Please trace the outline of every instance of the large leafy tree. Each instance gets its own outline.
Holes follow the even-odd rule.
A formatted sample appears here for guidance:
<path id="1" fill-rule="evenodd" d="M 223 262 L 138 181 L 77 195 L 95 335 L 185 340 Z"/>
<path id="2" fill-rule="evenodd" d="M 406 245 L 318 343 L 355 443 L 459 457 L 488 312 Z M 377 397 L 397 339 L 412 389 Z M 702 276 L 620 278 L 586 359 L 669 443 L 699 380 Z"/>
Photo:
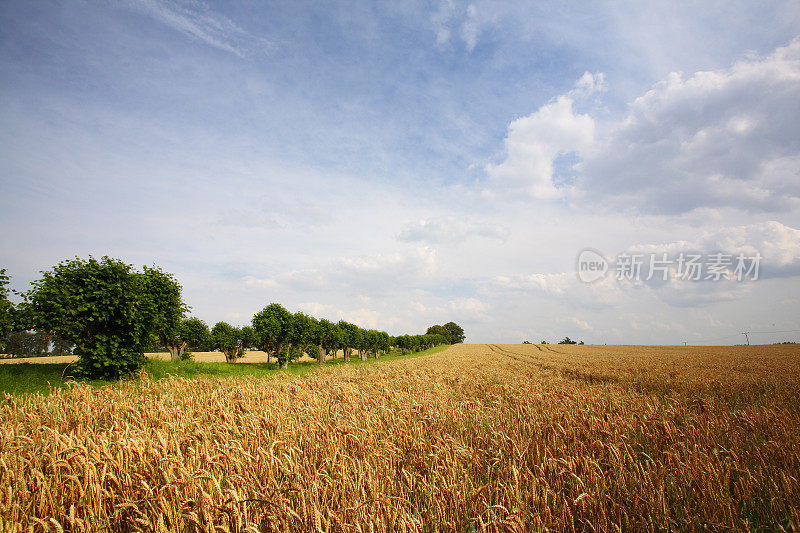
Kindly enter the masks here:
<path id="1" fill-rule="evenodd" d="M 300 312 L 292 314 L 287 326 L 287 357 L 281 361 L 281 368 L 287 368 L 290 359 L 302 353 L 310 345 L 312 335 L 316 326 L 315 319 L 304 313 Z M 296 348 L 296 352 L 292 352 L 292 348 Z"/>
<path id="2" fill-rule="evenodd" d="M 198 318 L 193 317 L 182 320 L 179 330 L 180 337 L 186 344 L 186 350 L 190 351 L 207 351 L 211 349 L 211 344 L 210 330 L 205 322 Z"/>
<path id="3" fill-rule="evenodd" d="M 288 350 L 284 349 L 288 347 L 289 339 L 289 330 L 292 314 L 281 305 L 276 303 L 271 303 L 253 317 L 252 326 L 258 338 L 257 347 L 266 353 L 269 361 L 271 355 L 275 356 L 279 364 L 283 366 L 284 360 L 288 361 Z"/>
<path id="4" fill-rule="evenodd" d="M 337 323 L 340 333 L 340 346 L 343 351 L 343 355 L 345 362 L 349 362 L 351 354 L 353 348 L 358 346 L 358 335 L 359 327 L 354 324 L 342 320 Z"/>
<path id="5" fill-rule="evenodd" d="M 211 330 L 211 336 L 212 346 L 224 354 L 227 363 L 233 363 L 242 357 L 243 348 L 241 330 L 223 321 L 219 321 Z"/>
<path id="6" fill-rule="evenodd" d="M 335 354 L 338 347 L 341 341 L 342 333 L 339 327 L 335 324 L 325 319 L 321 319 L 318 323 L 317 328 L 317 341 L 319 352 L 318 360 L 320 364 L 324 364 L 326 356 L 331 353 Z"/>
<path id="7" fill-rule="evenodd" d="M 157 269 L 145 268 L 143 272 L 136 272 L 132 266 L 106 256 L 100 260 L 90 257 L 87 261 L 77 258 L 61 262 L 35 282 L 26 296 L 28 317 L 33 328 L 55 334 L 76 345 L 75 352 L 80 356 L 76 372 L 87 377 L 112 379 L 127 375 L 139 369 L 144 361 L 144 351 L 158 333 L 172 325 L 162 323 L 172 315 L 163 311 L 160 300 L 169 299 L 175 288 L 164 283 L 165 276 Z M 171 300 L 180 306 L 181 312 L 184 308 L 182 303 Z"/>
<path id="8" fill-rule="evenodd" d="M 464 342 L 465 337 L 464 330 L 460 326 L 455 323 L 451 321 L 443 325 L 443 327 L 447 332 L 447 336 L 449 340 L 450 344 L 455 344 Z"/>
<path id="9" fill-rule="evenodd" d="M 145 299 L 143 305 L 146 309 L 141 310 L 152 318 L 156 327 L 156 334 L 160 343 L 166 347 L 172 361 L 181 360 L 188 344 L 181 331 L 182 321 L 189 308 L 182 301 L 181 287 L 173 276 L 156 267 L 150 268 L 145 266 L 143 279 L 146 286 L 145 289 L 148 294 L 158 295 L 158 297 Z"/>
<path id="10" fill-rule="evenodd" d="M 441 335 L 449 339 L 449 332 L 444 326 L 438 325 L 434 325 L 427 328 L 426 334 L 436 334 Z"/>

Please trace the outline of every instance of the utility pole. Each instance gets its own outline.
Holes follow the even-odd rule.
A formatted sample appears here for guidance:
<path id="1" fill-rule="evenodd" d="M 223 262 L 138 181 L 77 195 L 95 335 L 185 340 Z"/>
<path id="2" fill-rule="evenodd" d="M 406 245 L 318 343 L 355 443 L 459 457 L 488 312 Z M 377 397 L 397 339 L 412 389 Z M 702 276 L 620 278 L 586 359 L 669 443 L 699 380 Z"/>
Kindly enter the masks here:
<path id="1" fill-rule="evenodd" d="M 687 341 L 684 341 L 684 345 L 687 346 L 688 342 L 687 344 Z"/>
<path id="2" fill-rule="evenodd" d="M 746 337 L 747 345 L 750 345 L 749 338 L 749 332 L 742 332 L 742 334 Z"/>

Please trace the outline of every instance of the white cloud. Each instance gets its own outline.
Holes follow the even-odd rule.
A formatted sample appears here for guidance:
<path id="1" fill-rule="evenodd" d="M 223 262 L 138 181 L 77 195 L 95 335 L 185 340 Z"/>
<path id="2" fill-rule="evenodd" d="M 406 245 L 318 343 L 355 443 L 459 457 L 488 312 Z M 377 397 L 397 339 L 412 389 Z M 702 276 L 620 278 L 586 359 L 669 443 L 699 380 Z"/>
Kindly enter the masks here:
<path id="1" fill-rule="evenodd" d="M 213 12 L 207 4 L 201 1 L 161 0 L 127 0 L 128 5 L 151 16 L 160 22 L 186 35 L 204 42 L 211 46 L 234 54 L 240 57 L 245 57 L 249 49 L 255 45 L 263 46 L 270 44 L 265 39 L 254 37 L 230 19 L 220 14 Z"/>
<path id="2" fill-rule="evenodd" d="M 460 37 L 467 51 L 472 52 L 477 44 L 480 28 L 481 20 L 479 19 L 477 6 L 472 2 L 465 7 L 451 0 L 442 0 L 437 10 L 432 14 L 430 18 L 436 37 L 436 44 L 442 49 L 449 45 L 454 34 Z"/>
<path id="3" fill-rule="evenodd" d="M 406 253 L 382 254 L 338 257 L 318 267 L 298 269 L 283 272 L 269 278 L 260 279 L 250 276 L 245 279 L 247 285 L 271 288 L 283 287 L 298 291 L 347 291 L 348 296 L 381 294 L 398 290 L 404 290 L 431 279 L 437 270 L 436 251 L 426 246 L 421 246 Z"/>
<path id="4" fill-rule="evenodd" d="M 576 113 L 573 108 L 574 99 L 569 96 L 562 95 L 542 107 L 533 114 L 514 120 L 509 126 L 505 142 L 506 157 L 500 164 L 489 164 L 486 168 L 489 179 L 490 191 L 514 193 L 524 192 L 536 199 L 551 200 L 561 197 L 564 193 L 563 189 L 557 188 L 554 182 L 554 161 L 558 155 L 573 152 L 581 152 L 590 148 L 594 140 L 595 132 L 595 122 L 589 115 Z"/>
<path id="5" fill-rule="evenodd" d="M 437 305 L 428 305 L 418 300 L 413 303 L 413 308 L 416 314 L 421 315 L 432 321 L 446 322 L 451 320 L 460 321 L 477 321 L 490 319 L 489 313 L 491 306 L 485 302 L 477 298 L 471 297 L 460 297 L 447 300 Z M 445 319 L 442 317 L 450 317 Z"/>
<path id="6" fill-rule="evenodd" d="M 601 72 L 597 73 L 591 73 L 587 71 L 582 76 L 575 84 L 575 86 L 568 96 L 575 98 L 583 98 L 591 96 L 597 93 L 603 92 L 607 90 L 607 84 L 605 78 L 605 74 Z"/>
<path id="7" fill-rule="evenodd" d="M 397 239 L 404 242 L 410 242 L 423 241 L 431 243 L 460 243 L 471 237 L 478 237 L 497 240 L 503 242 L 508 238 L 510 231 L 508 227 L 485 220 L 476 220 L 459 217 L 446 216 L 419 220 L 418 222 L 405 225 L 399 233 Z"/>
<path id="8" fill-rule="evenodd" d="M 800 230 L 787 226 L 776 221 L 769 221 L 755 224 L 718 228 L 702 232 L 697 238 L 690 240 L 683 240 L 660 244 L 639 245 L 631 247 L 630 251 L 661 254 L 666 253 L 673 257 L 682 252 L 698 252 L 704 254 L 723 252 L 729 254 L 743 254 L 749 257 L 761 254 L 759 278 L 770 277 L 786 277 L 800 274 Z"/>
<path id="9" fill-rule="evenodd" d="M 468 51 L 473 51 L 476 46 L 480 27 L 479 26 L 477 7 L 473 4 L 471 4 L 467 7 L 466 18 L 461 27 L 461 36 L 464 41 Z"/>
<path id="10" fill-rule="evenodd" d="M 726 70 L 697 72 L 686 78 L 675 72 L 633 102 L 627 116 L 616 124 L 582 165 L 578 185 L 592 196 L 616 197 L 619 202 L 644 210 L 670 213 L 688 211 L 701 207 L 730 206 L 749 211 L 776 210 L 800 205 L 800 138 L 797 134 L 800 112 L 800 39 L 764 57 L 747 57 Z"/>
<path id="11" fill-rule="evenodd" d="M 687 78 L 675 71 L 631 103 L 629 112 L 621 120 L 601 123 L 591 116 L 574 111 L 575 103 L 607 89 L 604 74 L 585 73 L 567 94 L 559 96 L 530 115 L 510 123 L 504 143 L 506 154 L 504 161 L 486 166 L 490 193 L 525 192 L 535 199 L 551 200 L 566 196 L 573 200 L 593 201 L 643 212 L 679 213 L 701 208 L 732 207 L 747 211 L 778 211 L 800 206 L 800 136 L 796 134 L 800 116 L 800 38 L 764 57 L 748 56 L 726 70 L 697 72 Z M 554 178 L 556 157 L 576 151 L 580 160 L 571 166 L 577 178 L 569 187 L 559 187 Z"/>

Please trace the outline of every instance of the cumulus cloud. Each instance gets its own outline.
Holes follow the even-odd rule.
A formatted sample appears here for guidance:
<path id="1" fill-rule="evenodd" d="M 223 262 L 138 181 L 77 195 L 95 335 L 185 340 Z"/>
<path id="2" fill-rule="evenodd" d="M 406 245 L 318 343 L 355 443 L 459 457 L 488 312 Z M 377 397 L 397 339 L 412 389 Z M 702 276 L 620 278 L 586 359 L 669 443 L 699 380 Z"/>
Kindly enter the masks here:
<path id="1" fill-rule="evenodd" d="M 750 258 L 757 254 L 761 257 L 758 278 L 785 277 L 800 275 L 800 230 L 787 226 L 776 221 L 769 221 L 760 223 L 714 229 L 704 232 L 695 239 L 675 241 L 667 243 L 638 245 L 631 247 L 629 251 L 657 255 L 664 254 L 673 257 L 683 252 L 694 252 L 707 255 L 722 252 L 733 255 L 742 254 Z"/>
<path id="2" fill-rule="evenodd" d="M 718 228 L 704 232 L 695 238 L 655 244 L 637 244 L 605 256 L 611 265 L 605 277 L 593 283 L 582 283 L 575 272 L 545 273 L 531 273 L 495 276 L 482 285 L 482 294 L 528 294 L 568 303 L 584 309 L 603 309 L 621 306 L 633 299 L 641 299 L 646 295 L 676 307 L 688 307 L 735 300 L 753 291 L 756 284 L 772 278 L 800 277 L 800 231 L 775 221 L 761 223 Z M 621 279 L 616 270 L 616 261 L 622 253 L 641 255 L 641 269 L 636 279 Z M 700 254 L 702 266 L 699 280 L 687 279 L 678 272 L 677 257 L 681 254 Z M 720 252 L 730 256 L 730 263 L 725 268 L 726 273 L 718 279 L 708 277 L 707 267 L 712 255 Z M 755 279 L 755 271 L 739 280 L 735 272 L 737 254 L 744 254 L 747 268 L 752 265 L 751 258 L 758 254 L 760 258 Z M 650 276 L 650 257 L 668 260 L 663 264 L 667 269 L 666 281 L 659 270 Z"/>
<path id="3" fill-rule="evenodd" d="M 506 155 L 503 161 L 497 164 L 490 164 L 485 168 L 489 178 L 489 190 L 493 192 L 526 193 L 535 199 L 546 200 L 553 200 L 563 196 L 565 190 L 556 186 L 554 179 L 554 163 L 557 156 L 573 152 L 582 152 L 592 147 L 595 135 L 595 121 L 587 114 L 576 113 L 573 106 L 574 100 L 571 96 L 562 95 L 540 108 L 532 114 L 512 121 L 508 128 L 508 132 L 504 142 Z"/>
<path id="4" fill-rule="evenodd" d="M 477 237 L 493 239 L 503 242 L 508 238 L 510 231 L 508 227 L 487 221 L 476 221 L 464 218 L 448 217 L 438 217 L 427 219 L 422 219 L 417 222 L 404 226 L 398 234 L 397 239 L 404 242 L 412 242 L 423 241 L 431 243 L 460 243 L 472 237 Z"/>
<path id="5" fill-rule="evenodd" d="M 768 211 L 797 206 L 800 199 L 800 138 L 797 134 L 800 110 L 800 39 L 764 57 L 749 57 L 722 71 L 697 72 L 687 78 L 675 72 L 633 102 L 627 116 L 614 126 L 582 165 L 579 186 L 589 193 L 613 197 L 643 210 L 667 213 L 685 212 L 700 207 L 730 206 L 749 211 Z"/>
<path id="6" fill-rule="evenodd" d="M 490 192 L 526 192 L 533 198 L 550 201 L 569 194 L 571 198 L 602 199 L 603 203 L 651 213 L 676 214 L 700 208 L 732 207 L 747 211 L 773 211 L 791 209 L 800 205 L 800 136 L 796 134 L 800 118 L 800 38 L 764 57 L 748 56 L 724 70 L 697 72 L 687 77 L 676 71 L 632 102 L 628 113 L 621 119 L 601 124 L 595 117 L 575 112 L 574 103 L 606 90 L 605 76 L 587 72 L 578 80 L 572 90 L 509 125 L 505 142 L 505 160 L 486 166 Z M 573 152 L 580 156 L 572 166 L 577 176 L 569 188 L 559 187 L 555 179 L 557 157 Z"/>

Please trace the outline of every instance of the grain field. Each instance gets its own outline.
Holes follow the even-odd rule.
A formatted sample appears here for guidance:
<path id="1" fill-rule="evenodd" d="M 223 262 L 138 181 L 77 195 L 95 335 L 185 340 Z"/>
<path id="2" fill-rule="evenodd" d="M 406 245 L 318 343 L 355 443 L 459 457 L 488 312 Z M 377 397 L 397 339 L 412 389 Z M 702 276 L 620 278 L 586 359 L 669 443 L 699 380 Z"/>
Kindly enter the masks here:
<path id="1" fill-rule="evenodd" d="M 457 345 L 431 356 L 358 366 L 322 369 L 302 377 L 142 380 L 97 389 L 79 384 L 47 395 L 4 396 L 0 417 L 0 531 L 537 531 L 798 530 L 800 517 L 800 351 L 796 345 L 709 348 L 533 345 Z"/>

